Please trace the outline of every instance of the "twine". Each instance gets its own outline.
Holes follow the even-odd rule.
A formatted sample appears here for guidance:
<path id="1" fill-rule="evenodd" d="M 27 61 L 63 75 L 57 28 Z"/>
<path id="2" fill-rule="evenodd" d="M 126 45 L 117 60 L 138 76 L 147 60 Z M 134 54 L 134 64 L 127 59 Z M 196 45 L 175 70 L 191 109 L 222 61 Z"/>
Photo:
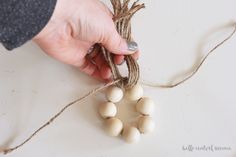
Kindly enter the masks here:
<path id="1" fill-rule="evenodd" d="M 27 143 L 41 131 L 55 120 L 70 107 L 83 100 L 103 90 L 112 85 L 116 85 L 122 88 L 130 88 L 138 83 L 140 73 L 138 64 L 131 56 L 127 55 L 125 58 L 129 73 L 127 77 L 123 77 L 120 73 L 117 66 L 113 63 L 113 55 L 106 50 L 103 46 L 99 45 L 101 50 L 105 57 L 108 63 L 111 68 L 113 77 L 113 81 L 101 86 L 94 89 L 89 92 L 83 96 L 71 102 L 66 105 L 57 113 L 53 116 L 45 123 L 35 131 L 27 138 L 22 142 L 14 147 L 8 148 L 0 148 L 0 153 L 7 154 L 16 150 L 23 146 Z M 138 4 L 136 0 L 131 7 L 132 8 L 128 8 L 128 4 L 131 0 L 124 0 L 122 4 L 120 0 L 110 0 L 113 6 L 114 12 L 114 19 L 117 29 L 121 36 L 129 41 L 133 40 L 131 39 L 131 27 L 130 20 L 135 13 L 139 10 L 144 7 L 144 4 Z M 211 53 L 213 52 L 227 41 L 235 34 L 236 30 L 236 24 L 234 24 L 234 30 L 230 35 L 208 52 L 206 56 L 201 60 L 200 64 L 195 68 L 191 74 L 182 80 L 174 84 L 166 85 L 156 85 L 145 83 L 143 84 L 151 87 L 168 88 L 172 88 L 177 86 L 183 83 L 194 76 Z"/>
<path id="2" fill-rule="evenodd" d="M 106 88 L 110 86 L 115 84 L 121 80 L 116 80 L 118 81 L 113 81 L 101 86 L 94 89 L 87 93 L 83 96 L 71 102 L 65 106 L 56 114 L 52 117 L 44 124 L 40 127 L 32 134 L 25 140 L 23 142 L 16 146 L 11 148 L 3 149 L 0 148 L 0 153 L 3 152 L 5 154 L 7 154 L 21 147 L 26 143 L 30 141 L 34 136 L 44 128 L 51 124 L 54 120 L 58 117 L 66 110 L 70 107 L 78 102 L 79 102 L 90 96 L 91 96 L 100 91 L 101 91 Z"/>
<path id="3" fill-rule="evenodd" d="M 129 9 L 129 4 L 130 0 L 124 0 L 122 4 L 120 0 L 111 0 L 114 12 L 114 17 L 113 19 L 115 23 L 118 32 L 122 37 L 128 41 L 132 41 L 131 32 L 131 19 L 136 12 L 145 7 L 144 4 L 139 4 L 138 1 L 134 2 L 132 6 Z M 138 80 L 139 80 L 140 74 L 139 66 L 136 60 L 130 55 L 125 55 L 125 61 L 127 65 L 128 71 L 128 76 L 126 77 L 122 76 L 120 73 L 118 68 L 116 64 L 114 64 L 114 55 L 107 50 L 101 44 L 101 50 L 107 62 L 110 67 L 112 74 L 113 81 L 114 80 L 122 80 L 115 84 L 119 87 L 127 89 L 132 87 L 137 84 Z"/>
<path id="4" fill-rule="evenodd" d="M 195 69 L 192 70 L 190 74 L 181 80 L 175 83 L 163 84 L 164 85 L 158 84 L 149 83 L 145 82 L 142 82 L 142 84 L 150 87 L 159 88 L 173 88 L 178 86 L 182 84 L 194 76 L 199 70 L 208 57 L 218 48 L 221 46 L 227 41 L 235 34 L 236 30 L 236 23 L 232 24 L 232 25 L 234 28 L 232 32 L 231 32 L 229 36 L 226 37 L 226 38 L 216 45 L 209 51 L 208 52 L 201 60 L 199 64 L 197 65 Z"/>

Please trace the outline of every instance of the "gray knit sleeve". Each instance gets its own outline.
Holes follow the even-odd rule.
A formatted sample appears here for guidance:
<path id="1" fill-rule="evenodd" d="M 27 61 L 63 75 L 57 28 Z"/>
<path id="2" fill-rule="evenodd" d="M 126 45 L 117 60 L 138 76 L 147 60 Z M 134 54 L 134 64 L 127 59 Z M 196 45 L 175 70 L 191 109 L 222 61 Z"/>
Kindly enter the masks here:
<path id="1" fill-rule="evenodd" d="M 0 0 L 0 41 L 6 49 L 11 50 L 15 48 L 20 46 L 26 42 L 31 39 L 41 31 L 47 23 L 52 15 L 53 12 L 56 4 L 56 0 Z"/>

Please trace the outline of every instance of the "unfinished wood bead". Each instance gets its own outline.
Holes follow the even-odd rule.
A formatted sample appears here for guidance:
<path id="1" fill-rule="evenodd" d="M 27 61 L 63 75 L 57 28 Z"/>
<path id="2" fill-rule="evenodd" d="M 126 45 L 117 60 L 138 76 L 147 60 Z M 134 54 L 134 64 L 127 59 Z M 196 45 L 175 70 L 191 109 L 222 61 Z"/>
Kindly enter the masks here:
<path id="1" fill-rule="evenodd" d="M 143 89 L 141 85 L 138 84 L 136 85 L 135 86 L 131 88 L 126 91 L 126 98 L 132 101 L 135 101 L 140 99 L 143 95 Z"/>
<path id="2" fill-rule="evenodd" d="M 151 117 L 147 116 L 143 116 L 139 118 L 138 124 L 138 128 L 140 132 L 145 134 L 148 133 L 152 132 L 153 131 L 155 127 L 155 123 L 152 119 Z"/>
<path id="3" fill-rule="evenodd" d="M 117 113 L 117 108 L 116 103 L 122 100 L 123 96 L 123 89 L 120 88 L 116 86 L 112 86 L 108 88 L 106 95 L 108 102 L 106 102 L 100 105 L 98 109 L 99 109 L 99 113 L 105 120 L 105 130 L 108 135 L 113 136 L 118 136 L 121 134 L 123 139 L 128 143 L 134 143 L 138 141 L 139 141 L 142 132 L 142 134 L 148 133 L 153 131 L 155 127 L 155 124 L 153 120 L 148 116 L 151 115 L 154 110 L 154 103 L 151 99 L 147 97 L 143 97 L 143 88 L 139 85 L 138 84 L 133 87 L 129 89 L 124 89 L 126 98 L 132 104 L 136 103 L 135 106 L 137 112 L 141 114 L 136 127 L 130 126 L 126 126 L 125 129 L 121 120 L 115 117 Z"/>
<path id="4" fill-rule="evenodd" d="M 117 108 L 115 104 L 111 102 L 106 102 L 102 104 L 100 104 L 99 109 L 99 114 L 102 116 L 100 117 L 106 118 L 110 118 L 115 116 L 117 112 Z"/>
<path id="5" fill-rule="evenodd" d="M 139 141 L 140 137 L 140 133 L 138 129 L 134 127 L 130 126 L 126 126 L 128 127 L 125 127 L 122 133 L 122 136 L 124 140 L 128 143 L 134 143 L 138 141 Z"/>
<path id="6" fill-rule="evenodd" d="M 146 115 L 150 115 L 152 114 L 154 110 L 154 106 L 155 106 L 153 101 L 151 101 L 153 100 L 147 97 L 144 97 L 142 98 L 137 102 L 136 107 L 137 112 L 139 112 L 141 114 Z"/>
<path id="7" fill-rule="evenodd" d="M 107 91 L 106 96 L 108 100 L 115 103 L 120 101 L 123 97 L 123 93 L 122 89 L 119 89 L 121 88 L 114 86 L 110 86 L 112 87 L 109 87 Z"/>
<path id="8" fill-rule="evenodd" d="M 108 135 L 113 136 L 118 136 L 121 132 L 123 128 L 123 124 L 120 119 L 116 118 L 109 118 L 111 119 L 107 119 L 105 123 L 105 129 L 108 134 Z"/>

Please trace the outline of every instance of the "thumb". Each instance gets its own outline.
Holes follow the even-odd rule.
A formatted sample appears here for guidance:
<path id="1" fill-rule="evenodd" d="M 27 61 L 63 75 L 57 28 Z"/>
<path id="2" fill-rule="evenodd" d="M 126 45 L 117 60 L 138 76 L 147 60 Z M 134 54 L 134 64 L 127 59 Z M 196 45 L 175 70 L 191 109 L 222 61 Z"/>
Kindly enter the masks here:
<path id="1" fill-rule="evenodd" d="M 138 46 L 136 42 L 132 41 L 128 42 L 119 35 L 115 28 L 110 31 L 107 31 L 104 37 L 104 40 L 102 41 L 102 45 L 112 53 L 119 55 L 127 55 L 135 53 L 138 49 Z"/>

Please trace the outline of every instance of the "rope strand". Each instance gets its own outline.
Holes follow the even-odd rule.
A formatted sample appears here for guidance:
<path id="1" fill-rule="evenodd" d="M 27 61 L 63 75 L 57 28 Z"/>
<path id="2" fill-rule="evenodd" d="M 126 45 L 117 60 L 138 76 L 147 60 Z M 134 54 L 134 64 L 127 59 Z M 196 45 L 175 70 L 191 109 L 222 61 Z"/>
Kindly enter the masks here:
<path id="1" fill-rule="evenodd" d="M 21 143 L 18 145 L 14 147 L 5 149 L 0 149 L 0 152 L 4 152 L 2 153 L 7 154 L 21 147 L 28 142 L 35 136 L 36 136 L 36 134 L 49 125 L 58 117 L 70 107 L 78 102 L 79 102 L 85 99 L 90 96 L 94 95 L 96 93 L 105 89 L 106 88 L 119 82 L 121 80 L 115 80 L 117 81 L 110 82 L 102 86 L 96 88 L 92 90 L 83 96 L 71 102 L 65 106 L 57 113 L 52 117 L 44 124 L 35 131 L 26 139 Z"/>
<path id="2" fill-rule="evenodd" d="M 156 84 L 144 82 L 142 82 L 143 85 L 156 88 L 172 88 L 178 86 L 182 84 L 194 76 L 199 70 L 203 64 L 210 55 L 211 54 L 218 48 L 221 46 L 227 41 L 235 34 L 236 30 L 236 23 L 232 26 L 234 26 L 234 29 L 232 33 L 222 41 L 212 48 L 202 59 L 195 69 L 186 77 L 178 82 L 177 82 L 173 84 L 165 84 L 167 85 Z"/>
<path id="3" fill-rule="evenodd" d="M 112 71 L 113 77 L 113 81 L 111 82 L 96 88 L 92 90 L 83 96 L 73 101 L 66 105 L 57 113 L 53 116 L 45 123 L 40 127 L 21 143 L 14 147 L 8 148 L 0 149 L 0 153 L 7 154 L 16 150 L 20 148 L 30 141 L 34 137 L 41 131 L 53 122 L 60 116 L 69 108 L 77 103 L 102 90 L 108 87 L 113 85 L 117 85 L 123 88 L 130 88 L 138 82 L 139 76 L 139 67 L 136 61 L 130 56 L 125 56 L 126 63 L 128 68 L 128 73 L 129 71 L 128 77 L 123 77 L 120 73 L 118 68 L 113 62 L 112 54 L 108 52 L 105 48 L 100 45 L 100 49 L 103 53 Z M 118 32 L 125 38 L 130 41 L 131 39 L 131 27 L 130 20 L 135 13 L 142 8 L 144 8 L 144 4 L 137 4 L 138 1 L 134 2 L 130 9 L 128 8 L 128 4 L 130 0 L 124 0 L 122 4 L 120 0 L 111 0 L 114 10 L 114 20 L 116 24 Z M 211 53 L 215 51 L 216 49 L 222 45 L 234 35 L 236 31 L 236 25 L 235 23 L 234 30 L 228 37 L 218 44 L 212 49 L 211 49 L 192 73 L 188 76 L 182 80 L 174 84 L 166 85 L 155 85 L 143 82 L 144 85 L 152 87 L 167 88 L 172 88 L 184 83 L 186 81 L 195 75 L 205 61 Z"/>
<path id="4" fill-rule="evenodd" d="M 139 4 L 138 1 L 134 2 L 130 8 L 128 6 L 130 0 L 123 0 L 122 4 L 120 0 L 111 0 L 114 12 L 114 17 L 113 19 L 115 23 L 118 32 L 122 37 L 128 41 L 132 41 L 131 30 L 131 19 L 134 14 L 141 9 L 145 7 L 144 4 Z M 107 50 L 101 45 L 100 44 L 102 52 L 112 72 L 112 73 L 113 80 L 123 80 L 115 84 L 121 88 L 125 88 L 126 89 L 131 88 L 138 83 L 140 75 L 139 65 L 138 64 L 136 60 L 130 55 L 126 55 L 125 58 L 128 70 L 128 76 L 126 77 L 121 75 L 117 66 L 114 62 L 113 59 L 114 55 Z"/>

